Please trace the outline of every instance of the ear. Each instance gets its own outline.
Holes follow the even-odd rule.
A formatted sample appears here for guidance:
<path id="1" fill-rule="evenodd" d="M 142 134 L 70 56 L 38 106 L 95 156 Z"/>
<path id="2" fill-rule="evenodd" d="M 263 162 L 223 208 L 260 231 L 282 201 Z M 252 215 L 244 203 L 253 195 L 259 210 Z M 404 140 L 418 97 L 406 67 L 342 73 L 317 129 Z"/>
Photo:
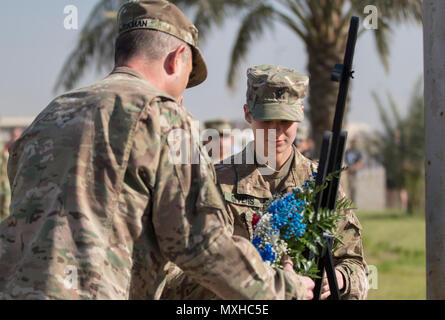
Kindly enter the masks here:
<path id="1" fill-rule="evenodd" d="M 250 125 L 251 121 L 252 121 L 247 109 L 247 105 L 245 103 L 243 108 L 244 110 L 245 119 Z"/>
<path id="2" fill-rule="evenodd" d="M 183 59 L 182 55 L 186 49 L 185 45 L 181 44 L 178 48 L 168 54 L 166 58 L 165 65 L 167 73 L 171 75 L 177 73 L 183 65 L 182 60 Z"/>

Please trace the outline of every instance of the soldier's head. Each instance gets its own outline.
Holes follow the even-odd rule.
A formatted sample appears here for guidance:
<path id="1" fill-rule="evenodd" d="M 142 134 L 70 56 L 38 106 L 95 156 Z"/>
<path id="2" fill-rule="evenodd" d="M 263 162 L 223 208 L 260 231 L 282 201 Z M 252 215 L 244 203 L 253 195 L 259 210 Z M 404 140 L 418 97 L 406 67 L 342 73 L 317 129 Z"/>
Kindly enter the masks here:
<path id="1" fill-rule="evenodd" d="M 149 1 L 131 1 L 124 4 L 120 9 L 118 15 L 118 23 L 119 33 L 115 47 L 115 66 L 127 66 L 142 72 L 150 83 L 177 99 L 181 97 L 185 88 L 196 86 L 205 80 L 207 76 L 207 68 L 201 53 L 197 45 L 198 39 L 198 30 L 176 6 L 164 0 L 153 0 Z"/>
<path id="2" fill-rule="evenodd" d="M 297 133 L 297 127 L 299 122 L 303 121 L 304 117 L 304 109 L 303 102 L 309 82 L 309 78 L 303 74 L 289 68 L 271 65 L 260 65 L 248 69 L 247 74 L 248 79 L 247 84 L 246 104 L 244 105 L 245 119 L 251 124 L 256 141 L 258 130 L 263 130 L 264 134 L 264 147 L 266 151 L 270 142 L 268 138 L 269 131 L 275 131 L 275 144 L 277 153 L 289 152 Z"/>
<path id="3" fill-rule="evenodd" d="M 23 128 L 19 127 L 12 127 L 10 131 L 10 140 L 11 142 L 15 141 L 20 137 L 23 132 Z"/>

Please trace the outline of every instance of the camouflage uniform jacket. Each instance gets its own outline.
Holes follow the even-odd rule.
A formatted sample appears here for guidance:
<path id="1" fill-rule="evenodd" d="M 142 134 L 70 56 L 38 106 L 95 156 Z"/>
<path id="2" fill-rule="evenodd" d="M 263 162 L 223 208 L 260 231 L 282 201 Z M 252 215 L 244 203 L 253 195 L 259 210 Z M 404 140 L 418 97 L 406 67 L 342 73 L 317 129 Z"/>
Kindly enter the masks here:
<path id="1" fill-rule="evenodd" d="M 4 219 L 9 215 L 10 193 L 10 185 L 8 180 L 7 171 L 7 163 L 9 155 L 5 148 L 0 146 L 0 203 L 0 222 Z"/>
<path id="2" fill-rule="evenodd" d="M 285 281 L 284 274 L 266 266 L 254 248 L 246 239 L 233 237 L 224 204 L 215 183 L 213 167 L 204 161 L 193 165 L 191 161 L 184 164 L 171 161 L 174 140 L 169 135 L 177 129 L 190 137 L 192 118 L 174 99 L 150 85 L 141 74 L 128 68 L 122 67 L 114 70 L 107 78 L 88 87 L 65 94 L 55 99 L 36 119 L 11 148 L 8 173 L 12 188 L 11 215 L 0 224 L 0 297 L 18 299 L 158 299 L 162 291 L 170 261 L 174 262 L 197 281 L 223 298 L 242 299 L 282 299 L 296 295 L 295 285 L 300 283 L 296 275 L 291 283 Z"/>
<path id="3" fill-rule="evenodd" d="M 266 182 L 257 168 L 258 164 L 234 164 L 237 157 L 245 162 L 247 149 L 254 147 L 251 142 L 240 154 L 232 156 L 229 164 L 220 163 L 215 165 L 218 182 L 221 187 L 228 211 L 235 217 L 234 226 L 234 234 L 252 240 L 252 218 L 255 213 L 261 211 L 263 204 L 273 196 L 270 191 Z M 338 231 L 342 238 L 344 243 L 334 255 L 334 261 L 337 270 L 343 274 L 345 281 L 345 286 L 341 293 L 342 299 L 365 299 L 367 295 L 367 284 L 366 267 L 361 236 L 362 227 L 358 219 L 353 211 L 348 210 L 338 224 Z M 294 145 L 294 157 L 289 174 L 280 185 L 276 193 L 287 193 L 298 187 L 302 186 L 316 168 L 317 164 L 306 158 L 298 152 Z M 340 196 L 345 197 L 341 190 Z M 224 162 L 229 163 L 227 158 Z"/>

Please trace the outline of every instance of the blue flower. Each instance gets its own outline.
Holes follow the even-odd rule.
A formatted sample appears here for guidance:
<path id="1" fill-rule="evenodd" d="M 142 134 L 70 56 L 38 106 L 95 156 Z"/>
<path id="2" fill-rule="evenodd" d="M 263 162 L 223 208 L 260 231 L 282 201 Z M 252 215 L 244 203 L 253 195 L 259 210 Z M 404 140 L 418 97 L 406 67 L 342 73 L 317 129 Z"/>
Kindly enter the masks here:
<path id="1" fill-rule="evenodd" d="M 302 184 L 302 189 L 305 190 L 312 189 L 315 181 L 316 179 L 317 174 L 318 173 L 314 172 L 311 174 L 312 178 L 307 179 L 303 185 Z"/>
<path id="2" fill-rule="evenodd" d="M 303 213 L 307 205 L 304 199 L 305 194 L 300 189 L 296 188 L 293 192 L 286 194 L 280 198 L 271 203 L 267 212 L 271 215 L 263 215 L 263 218 L 267 216 L 268 222 L 262 226 L 261 230 L 256 233 L 252 241 L 253 244 L 257 249 L 264 261 L 274 263 L 281 257 L 283 248 L 279 244 L 279 240 L 277 243 L 277 235 L 280 234 L 279 238 L 287 243 L 289 240 L 303 237 L 306 230 Z M 302 187 L 312 188 L 312 182 L 308 179 Z M 258 230 L 255 227 L 255 232 Z"/>
<path id="3" fill-rule="evenodd" d="M 260 246 L 262 242 L 262 241 L 261 237 L 257 237 L 259 236 L 255 237 L 254 237 L 252 241 L 252 243 L 258 250 Z"/>
<path id="4" fill-rule="evenodd" d="M 274 232 L 281 231 L 281 236 L 284 240 L 288 240 L 294 237 L 301 237 L 305 231 L 306 226 L 303 222 L 303 217 L 302 213 L 306 204 L 304 200 L 294 198 L 299 191 L 296 188 L 295 193 L 289 193 L 282 198 L 275 201 L 269 206 L 269 211 L 272 215 L 271 220 L 271 225 Z"/>
<path id="5" fill-rule="evenodd" d="M 259 250 L 259 252 L 263 260 L 267 262 L 268 261 L 272 263 L 275 262 L 276 258 L 275 254 L 272 249 L 272 245 L 270 244 L 266 244 L 263 250 Z"/>

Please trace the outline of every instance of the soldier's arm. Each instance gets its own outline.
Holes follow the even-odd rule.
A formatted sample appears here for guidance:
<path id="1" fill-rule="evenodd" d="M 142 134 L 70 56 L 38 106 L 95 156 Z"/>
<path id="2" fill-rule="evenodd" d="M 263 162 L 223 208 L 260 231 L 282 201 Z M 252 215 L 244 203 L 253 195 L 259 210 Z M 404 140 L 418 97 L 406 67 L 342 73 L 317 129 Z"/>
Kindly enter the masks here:
<path id="1" fill-rule="evenodd" d="M 156 236 L 161 252 L 201 285 L 214 292 L 223 299 L 282 299 L 294 297 L 303 298 L 304 291 L 297 275 L 284 276 L 284 272 L 273 269 L 264 264 L 259 254 L 248 240 L 233 236 L 226 225 L 223 202 L 211 175 L 210 167 L 205 163 L 194 164 L 188 163 L 173 163 L 171 158 L 177 150 L 174 144 L 178 142 L 174 137 L 176 129 L 182 129 L 186 136 L 192 134 L 189 121 L 184 121 L 181 112 L 175 104 L 169 103 L 160 106 L 161 113 L 159 117 L 160 137 L 158 164 L 152 192 L 153 223 Z M 150 128 L 158 124 L 149 124 Z M 192 144 L 189 138 L 186 143 Z"/>
<path id="2" fill-rule="evenodd" d="M 348 299 L 346 300 L 358 299 L 362 300 L 367 298 L 368 288 L 368 283 L 366 270 L 367 266 L 364 257 L 364 253 L 362 239 L 361 235 L 362 227 L 356 215 L 353 210 L 347 210 L 339 221 L 337 231 L 341 237 L 343 243 L 334 254 L 334 258 L 337 270 L 342 273 L 344 280 L 344 287 L 341 291 L 341 299 Z M 339 199 L 346 197 L 344 193 L 340 188 L 339 193 Z"/>

